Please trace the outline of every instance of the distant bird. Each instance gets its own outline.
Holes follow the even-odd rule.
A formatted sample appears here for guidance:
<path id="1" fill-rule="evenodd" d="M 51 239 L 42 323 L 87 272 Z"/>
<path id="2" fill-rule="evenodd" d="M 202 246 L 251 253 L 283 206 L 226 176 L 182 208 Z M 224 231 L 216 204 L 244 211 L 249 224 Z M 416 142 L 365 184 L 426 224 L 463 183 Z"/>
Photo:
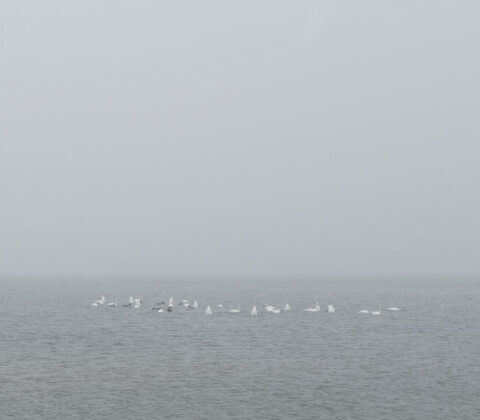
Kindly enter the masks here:
<path id="1" fill-rule="evenodd" d="M 359 311 L 358 314 L 368 314 L 371 312 L 368 310 L 363 309 Z"/>
<path id="2" fill-rule="evenodd" d="M 172 306 L 168 306 L 167 308 L 167 312 L 173 312 L 173 307 Z"/>
<path id="3" fill-rule="evenodd" d="M 320 312 L 320 306 L 317 301 L 314 308 L 307 308 L 303 311 L 312 312 Z"/>
<path id="4" fill-rule="evenodd" d="M 332 306 L 334 305 L 329 304 L 328 307 L 327 312 L 332 313 L 336 312 L 335 311 L 334 307 Z"/>
<path id="5" fill-rule="evenodd" d="M 240 310 L 238 309 L 233 309 L 229 310 L 229 313 L 240 313 Z"/>
<path id="6" fill-rule="evenodd" d="M 275 308 L 273 305 L 265 305 L 264 303 L 264 307 L 265 311 L 269 312 L 273 312 Z"/>
<path id="7" fill-rule="evenodd" d="M 219 308 L 223 308 L 223 306 L 220 302 L 219 304 L 217 304 L 218 309 Z"/>
<path id="8" fill-rule="evenodd" d="M 105 296 L 102 296 L 101 299 L 96 301 L 97 302 L 92 303 L 92 306 L 97 306 L 105 304 L 106 298 L 105 300 Z"/>
<path id="9" fill-rule="evenodd" d="M 118 304 L 117 298 L 116 297 L 115 302 L 112 302 L 108 303 L 108 306 L 112 307 L 116 307 Z"/>
<path id="10" fill-rule="evenodd" d="M 152 310 L 157 311 L 161 309 L 162 309 L 162 312 L 164 308 L 165 308 L 165 304 L 162 300 L 162 302 L 156 304 L 159 306 L 156 306 L 152 307 Z"/>
<path id="11" fill-rule="evenodd" d="M 208 305 L 205 311 L 205 314 L 208 315 L 212 315 L 212 311 L 210 305 Z"/>
<path id="12" fill-rule="evenodd" d="M 284 308 L 285 313 L 286 311 L 290 311 L 290 307 L 288 303 L 287 302 Z"/>
<path id="13" fill-rule="evenodd" d="M 135 302 L 133 297 L 131 296 L 130 296 L 128 304 L 131 306 L 134 305 Z"/>
<path id="14" fill-rule="evenodd" d="M 193 304 L 193 308 L 195 309 L 198 309 L 199 307 L 197 300 L 195 299 Z"/>
<path id="15" fill-rule="evenodd" d="M 281 310 L 280 312 L 280 309 L 275 308 L 272 312 L 274 314 L 280 314 Z"/>
<path id="16" fill-rule="evenodd" d="M 152 307 L 152 310 L 160 311 L 158 310 L 162 309 L 162 313 L 165 306 L 165 302 L 163 301 L 160 302 L 156 304 L 159 306 Z"/>
<path id="17" fill-rule="evenodd" d="M 142 305 L 142 303 L 141 299 L 137 298 L 135 298 L 134 301 L 134 308 L 140 308 Z"/>
<path id="18" fill-rule="evenodd" d="M 375 310 L 377 311 L 372 311 L 371 314 L 374 315 L 381 315 L 381 310 Z"/>
<path id="19" fill-rule="evenodd" d="M 251 315 L 254 316 L 258 314 L 256 306 L 253 306 L 252 310 L 251 311 Z"/>
<path id="20" fill-rule="evenodd" d="M 164 309 L 163 308 L 159 308 L 157 311 L 157 312 L 162 313 L 164 312 Z"/>

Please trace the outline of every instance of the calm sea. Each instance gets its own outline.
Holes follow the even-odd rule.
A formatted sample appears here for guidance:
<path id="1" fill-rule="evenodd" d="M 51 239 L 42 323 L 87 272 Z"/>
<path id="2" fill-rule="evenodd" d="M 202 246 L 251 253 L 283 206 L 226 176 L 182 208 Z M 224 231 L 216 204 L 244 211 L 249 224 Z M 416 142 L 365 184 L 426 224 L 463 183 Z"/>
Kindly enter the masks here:
<path id="1" fill-rule="evenodd" d="M 304 418 L 309 419 L 480 419 L 480 284 L 438 282 L 330 282 L 318 280 L 230 281 L 107 280 L 103 281 L 17 280 L 4 279 L 0 283 L 0 418 L 29 419 L 150 419 L 173 418 L 220 419 Z M 191 310 L 176 305 L 173 313 L 157 313 L 150 309 L 155 303 L 170 298 L 197 300 L 201 309 Z M 131 295 L 142 298 L 144 305 L 141 309 L 90 305 L 102 295 L 125 304 Z M 359 315 L 358 310 L 406 305 L 405 311 L 383 312 L 381 316 Z M 263 302 L 283 307 L 287 301 L 291 307 L 291 312 L 276 315 L 262 311 Z M 321 313 L 309 313 L 302 310 L 314 306 L 317 296 L 322 309 Z M 248 315 L 254 303 L 260 311 L 257 317 Z M 335 306 L 336 313 L 323 312 L 329 302 Z M 209 317 L 203 313 L 208 303 L 215 313 Z M 240 308 L 240 314 L 227 313 L 230 308 Z"/>

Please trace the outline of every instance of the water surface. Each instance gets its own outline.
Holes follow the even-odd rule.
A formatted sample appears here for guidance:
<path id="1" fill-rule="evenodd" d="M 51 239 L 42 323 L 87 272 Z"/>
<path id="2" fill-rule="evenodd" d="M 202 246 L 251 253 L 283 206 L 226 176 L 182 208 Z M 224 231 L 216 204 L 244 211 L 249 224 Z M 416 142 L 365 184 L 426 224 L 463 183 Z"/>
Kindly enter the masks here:
<path id="1" fill-rule="evenodd" d="M 452 286 L 447 282 L 438 283 L 328 282 L 318 280 L 238 281 L 99 280 L 94 281 L 44 280 L 4 280 L 0 284 L 0 405 L 2 418 L 31 419 L 67 419 L 196 418 L 200 419 L 253 418 L 420 419 L 425 418 L 476 419 L 480 412 L 480 287 L 473 282 Z M 173 313 L 152 313 L 151 306 L 170 297 L 199 300 L 200 310 L 189 310 L 176 306 Z M 142 309 L 97 307 L 90 305 L 103 294 L 111 301 L 118 297 L 120 303 L 125 303 L 130 295 L 141 297 L 145 305 Z M 248 315 L 254 303 L 259 310 L 263 303 L 284 305 L 288 301 L 293 311 L 274 315 L 260 311 L 256 318 Z M 407 305 L 404 312 L 384 312 L 380 317 L 357 315 L 359 309 Z M 318 296 L 322 313 L 306 313 L 302 309 L 313 306 Z M 324 313 L 327 302 L 335 305 L 336 314 Z M 213 317 L 203 315 L 207 303 L 214 309 Z M 228 314 L 227 310 L 234 307 L 242 310 L 241 314 Z M 224 306 L 222 311 L 215 307 L 220 301 Z"/>

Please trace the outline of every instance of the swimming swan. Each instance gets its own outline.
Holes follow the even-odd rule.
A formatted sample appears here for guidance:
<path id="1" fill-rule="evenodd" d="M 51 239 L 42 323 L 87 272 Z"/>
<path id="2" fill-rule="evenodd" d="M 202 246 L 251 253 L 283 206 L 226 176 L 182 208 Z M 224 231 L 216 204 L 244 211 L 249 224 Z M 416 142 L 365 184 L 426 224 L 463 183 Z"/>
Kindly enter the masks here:
<path id="1" fill-rule="evenodd" d="M 312 312 L 320 312 L 320 306 L 317 302 L 314 308 L 307 308 L 303 311 Z"/>
<path id="2" fill-rule="evenodd" d="M 105 300 L 105 296 L 102 296 L 101 299 L 96 301 L 97 302 L 92 303 L 92 306 L 97 306 L 105 304 L 106 298 Z"/>
<path id="3" fill-rule="evenodd" d="M 290 311 L 290 307 L 288 303 L 287 302 L 284 308 L 285 313 L 286 311 Z"/>
<path id="4" fill-rule="evenodd" d="M 256 306 L 253 306 L 251 313 L 252 316 L 254 316 L 258 314 Z"/>
<path id="5" fill-rule="evenodd" d="M 330 313 L 334 313 L 335 311 L 334 307 L 332 306 L 334 305 L 329 304 L 328 307 L 327 312 Z"/>
<path id="6" fill-rule="evenodd" d="M 205 314 L 208 315 L 212 315 L 212 311 L 210 305 L 208 305 L 205 311 Z"/>

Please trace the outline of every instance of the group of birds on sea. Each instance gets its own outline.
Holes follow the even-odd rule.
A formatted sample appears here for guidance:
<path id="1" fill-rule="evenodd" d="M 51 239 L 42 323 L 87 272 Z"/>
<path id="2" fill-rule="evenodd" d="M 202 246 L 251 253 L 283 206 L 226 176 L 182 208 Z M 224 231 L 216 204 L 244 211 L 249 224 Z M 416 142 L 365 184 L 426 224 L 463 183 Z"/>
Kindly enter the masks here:
<path id="1" fill-rule="evenodd" d="M 153 305 L 152 310 L 160 313 L 167 312 L 173 312 L 174 306 L 174 300 L 172 296 L 167 303 L 164 301 L 158 302 L 154 307 Z M 122 307 L 130 307 L 138 309 L 142 307 L 144 302 L 139 298 L 135 298 L 131 296 L 126 304 L 121 304 Z M 92 306 L 99 306 L 106 305 L 110 307 L 115 307 L 119 305 L 117 299 L 106 304 L 106 299 L 104 295 L 100 299 L 92 303 Z M 199 305 L 196 299 L 192 303 L 188 300 L 182 299 L 177 305 L 190 309 L 199 309 Z M 281 310 L 278 305 L 263 304 L 263 311 L 274 314 L 280 314 Z M 378 316 L 382 314 L 382 308 L 374 310 L 362 309 L 358 311 L 358 314 L 365 315 L 369 314 Z M 321 312 L 320 304 L 317 301 L 313 307 L 305 308 L 304 312 Z M 406 310 L 405 306 L 393 307 L 384 308 L 388 311 L 397 311 Z M 335 309 L 332 304 L 328 304 L 327 309 L 323 312 L 331 313 L 335 313 Z M 212 315 L 213 311 L 210 305 L 207 305 L 205 311 L 205 315 Z M 253 316 L 258 315 L 257 307 L 255 304 L 249 314 Z M 239 308 L 228 309 L 228 312 L 233 314 L 242 312 Z M 287 302 L 283 308 L 283 312 L 287 312 L 291 310 L 290 306 Z M 217 308 L 222 311 L 223 303 L 218 303 Z"/>

